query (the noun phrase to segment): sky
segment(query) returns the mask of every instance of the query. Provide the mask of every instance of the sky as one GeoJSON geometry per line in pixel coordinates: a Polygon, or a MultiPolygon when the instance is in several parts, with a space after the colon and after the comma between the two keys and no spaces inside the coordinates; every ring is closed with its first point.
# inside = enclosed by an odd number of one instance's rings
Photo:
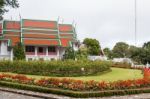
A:
{"type": "MultiPolygon", "coordinates": [[[[102,48],[108,47],[112,49],[116,42],[125,42],[131,45],[135,45],[135,32],[134,34],[135,26],[135,18],[134,7],[135,5],[134,0],[18,0],[20,5],[20,7],[16,9],[12,9],[8,8],[9,12],[5,13],[4,18],[7,19],[19,20],[20,19],[19,14],[22,18],[27,19],[31,19],[52,20],[57,20],[59,16],[59,22],[62,23],[76,24],[76,29],[78,37],[78,39],[82,42],[84,38],[93,38],[98,39],[102,48]]],[[[150,0],[137,0],[137,12],[136,16],[137,20],[137,46],[141,46],[145,42],[150,41],[150,10],[149,12],[150,6],[150,0]]]]}

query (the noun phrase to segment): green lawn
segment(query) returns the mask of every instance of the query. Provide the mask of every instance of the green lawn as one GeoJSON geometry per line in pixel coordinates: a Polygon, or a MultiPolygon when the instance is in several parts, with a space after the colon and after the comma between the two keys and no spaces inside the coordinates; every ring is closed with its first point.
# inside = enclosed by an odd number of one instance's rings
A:
{"type": "MultiPolygon", "coordinates": [[[[69,78],[84,80],[88,80],[103,81],[115,81],[120,80],[135,79],[141,78],[143,77],[141,73],[141,70],[126,69],[120,68],[111,68],[112,70],[112,72],[107,73],[100,75],[92,76],[88,76],[74,77],[66,77],[69,78]]],[[[46,78],[49,76],[43,76],[31,75],[27,75],[28,77],[32,77],[38,79],[46,77],[46,78]]],[[[11,74],[16,74],[14,73],[8,73],[11,74]]],[[[62,77],[56,77],[59,78],[64,78],[62,77]]],[[[4,73],[6,73],[5,71],[4,73]]]]}

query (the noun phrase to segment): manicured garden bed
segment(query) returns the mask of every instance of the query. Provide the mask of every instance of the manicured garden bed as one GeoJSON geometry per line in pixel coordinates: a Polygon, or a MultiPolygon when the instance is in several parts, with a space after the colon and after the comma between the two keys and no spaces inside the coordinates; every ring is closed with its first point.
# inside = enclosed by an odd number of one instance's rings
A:
{"type": "Polygon", "coordinates": [[[9,72],[23,74],[37,75],[48,76],[60,76],[64,77],[69,76],[80,76],[95,75],[106,71],[110,71],[111,62],[99,61],[81,61],[68,60],[64,61],[48,61],[44,62],[40,61],[32,61],[28,62],[24,61],[12,61],[14,62],[8,61],[0,61],[0,72],[9,72]]]}
{"type": "MultiPolygon", "coordinates": [[[[106,70],[104,74],[104,71],[103,74],[99,74],[90,76],[86,76],[72,77],[66,77],[65,78],[69,78],[73,79],[86,81],[90,80],[99,81],[107,81],[105,82],[110,81],[125,80],[132,79],[136,79],[143,78],[143,75],[141,70],[132,69],[116,68],[111,68],[112,71],[108,72],[106,70]]],[[[35,79],[48,78],[52,77],[54,76],[48,76],[32,75],[25,75],[28,77],[37,78],[35,79]]],[[[5,73],[13,75],[16,75],[16,73],[6,72],[0,72],[0,74],[5,73]]],[[[64,77],[54,77],[56,78],[64,78],[64,77]]]]}
{"type": "Polygon", "coordinates": [[[143,79],[129,80],[110,82],[98,82],[91,80],[93,81],[86,81],[78,80],[63,78],[64,79],[52,78],[46,79],[44,78],[39,80],[35,79],[29,78],[23,75],[17,75],[1,74],[0,77],[0,86],[3,86],[13,88],[28,90],[34,91],[47,93],[51,93],[65,95],[73,97],[101,97],[105,96],[122,95],[130,94],[145,93],[150,92],[150,79],[143,79]]]}

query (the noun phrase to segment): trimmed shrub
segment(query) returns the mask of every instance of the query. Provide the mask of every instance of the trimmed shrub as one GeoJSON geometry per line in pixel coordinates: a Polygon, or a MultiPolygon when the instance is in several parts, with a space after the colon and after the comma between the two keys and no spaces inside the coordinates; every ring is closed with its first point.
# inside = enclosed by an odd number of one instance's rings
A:
{"type": "Polygon", "coordinates": [[[43,61],[45,62],[39,61],[28,61],[30,62],[22,61],[12,61],[14,62],[6,61],[1,61],[0,64],[0,72],[10,72],[22,74],[40,75],[47,76],[80,76],[93,75],[99,73],[105,72],[106,71],[110,71],[111,62],[99,61],[90,61],[84,60],[86,61],[80,61],[66,60],[64,61],[43,61]]]}
{"type": "Polygon", "coordinates": [[[130,63],[122,62],[116,62],[112,64],[112,67],[123,68],[131,68],[131,64],[130,63]]]}
{"type": "Polygon", "coordinates": [[[119,90],[115,90],[99,91],[76,91],[66,90],[54,88],[49,88],[38,86],[32,85],[20,84],[11,82],[1,81],[0,82],[0,86],[5,87],[20,89],[24,90],[28,90],[38,92],[47,93],[51,93],[55,94],[64,95],[72,97],[81,98],[97,97],[105,97],[110,96],[125,95],[138,94],[141,93],[150,93],[150,88],[139,88],[133,89],[119,90]]]}

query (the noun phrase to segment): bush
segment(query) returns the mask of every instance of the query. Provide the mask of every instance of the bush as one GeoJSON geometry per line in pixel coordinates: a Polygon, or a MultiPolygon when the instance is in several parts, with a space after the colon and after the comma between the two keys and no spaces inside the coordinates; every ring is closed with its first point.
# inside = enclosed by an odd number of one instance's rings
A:
{"type": "Polygon", "coordinates": [[[131,64],[130,63],[122,62],[116,62],[112,64],[112,67],[125,68],[131,68],[131,64]]]}
{"type": "Polygon", "coordinates": [[[25,90],[36,91],[34,92],[50,93],[64,95],[72,97],[81,98],[97,97],[115,96],[118,95],[128,95],[135,94],[144,93],[148,93],[150,92],[150,88],[149,87],[147,88],[138,88],[134,89],[118,90],[109,90],[105,91],[107,90],[103,91],[74,91],[61,89],[53,88],[49,88],[33,85],[21,84],[17,83],[2,81],[0,81],[0,86],[5,87],[20,89],[25,90]]]}
{"type": "Polygon", "coordinates": [[[24,61],[12,61],[14,62],[6,61],[1,61],[0,64],[0,72],[10,72],[24,74],[38,75],[49,76],[80,76],[93,75],[99,73],[101,73],[105,71],[109,71],[110,69],[111,64],[110,62],[94,61],[79,61],[68,60],[64,61],[48,61],[44,62],[38,61],[32,61],[28,62],[24,61]]]}

